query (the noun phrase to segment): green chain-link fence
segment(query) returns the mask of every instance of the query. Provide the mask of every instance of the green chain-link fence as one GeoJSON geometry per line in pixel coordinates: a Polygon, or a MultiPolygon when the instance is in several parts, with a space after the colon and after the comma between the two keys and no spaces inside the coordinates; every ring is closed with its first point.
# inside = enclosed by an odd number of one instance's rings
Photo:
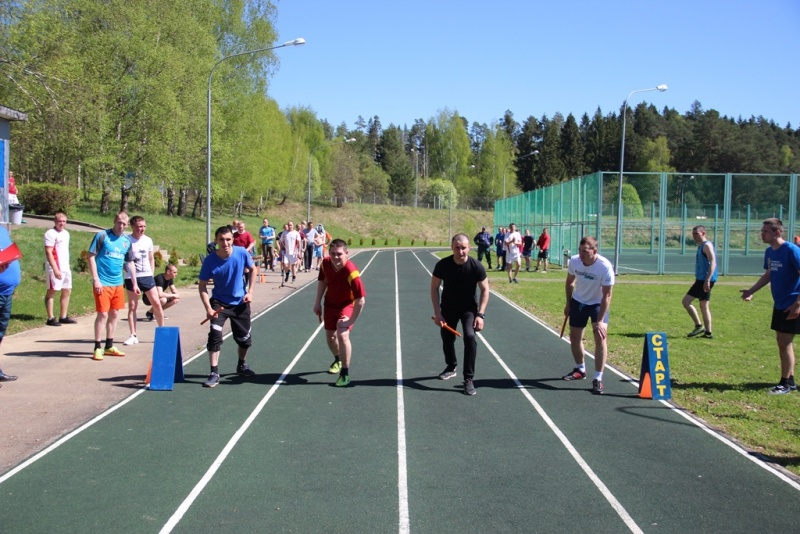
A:
{"type": "MultiPolygon", "coordinates": [[[[795,233],[798,201],[797,174],[729,174],[626,173],[623,188],[622,237],[620,255],[616,262],[619,273],[663,274],[694,273],[696,246],[691,237],[691,229],[699,224],[706,227],[707,236],[716,246],[720,275],[754,275],[763,273],[762,259],[765,247],[760,238],[761,221],[770,217],[780,217],[785,227],[784,238],[791,240],[795,233]]],[[[551,263],[563,264],[565,255],[576,254],[582,235],[594,235],[598,240],[601,254],[614,261],[615,253],[619,173],[598,172],[495,202],[494,221],[495,227],[516,223],[522,233],[527,228],[535,238],[545,226],[551,235],[551,263]]]]}

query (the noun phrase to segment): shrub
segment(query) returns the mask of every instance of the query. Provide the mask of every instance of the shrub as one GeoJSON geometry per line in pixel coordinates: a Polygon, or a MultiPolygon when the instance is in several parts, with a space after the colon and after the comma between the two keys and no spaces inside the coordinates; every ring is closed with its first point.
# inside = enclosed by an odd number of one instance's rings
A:
{"type": "Polygon", "coordinates": [[[364,240],[362,236],[359,240],[360,247],[361,246],[363,246],[364,242],[364,240]]]}
{"type": "Polygon", "coordinates": [[[20,188],[19,197],[21,202],[29,212],[41,215],[53,215],[57,211],[61,210],[67,213],[73,208],[78,199],[79,192],[77,188],[47,183],[29,183],[20,188]]]}
{"type": "Polygon", "coordinates": [[[156,269],[160,268],[163,265],[164,259],[162,252],[159,250],[154,253],[154,264],[156,269]]]}
{"type": "Polygon", "coordinates": [[[347,244],[349,245],[347,246],[351,246],[352,244],[352,238],[348,238],[347,244]]]}
{"type": "Polygon", "coordinates": [[[388,246],[389,242],[388,238],[385,238],[384,246],[388,246]]]}
{"type": "Polygon", "coordinates": [[[423,245],[426,246],[428,245],[428,243],[427,239],[424,239],[423,245]]]}
{"type": "Polygon", "coordinates": [[[401,238],[398,238],[397,243],[398,246],[402,245],[401,244],[401,238]]]}
{"type": "Polygon", "coordinates": [[[88,263],[89,255],[89,251],[83,250],[77,260],[76,265],[76,271],[83,273],[89,272],[89,261],[88,263]]]}
{"type": "Polygon", "coordinates": [[[174,248],[170,250],[169,255],[170,262],[176,265],[178,265],[180,261],[180,256],[179,256],[177,248],[174,248]]]}
{"type": "Polygon", "coordinates": [[[193,254],[191,254],[188,258],[187,262],[189,266],[194,267],[198,267],[200,264],[200,259],[199,255],[193,254]]]}
{"type": "Polygon", "coordinates": [[[415,239],[412,238],[410,243],[412,247],[413,245],[414,247],[415,242],[415,239]]]}
{"type": "Polygon", "coordinates": [[[375,246],[376,244],[376,239],[374,238],[373,237],[371,242],[372,246],[375,246]]]}

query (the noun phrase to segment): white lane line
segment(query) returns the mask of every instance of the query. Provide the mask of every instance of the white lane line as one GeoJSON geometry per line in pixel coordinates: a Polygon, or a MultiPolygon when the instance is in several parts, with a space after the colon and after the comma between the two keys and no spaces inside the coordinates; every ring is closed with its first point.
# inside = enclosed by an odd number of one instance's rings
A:
{"type": "MultiPolygon", "coordinates": [[[[516,384],[517,388],[521,391],[572,456],[610,504],[632,532],[638,534],[643,534],[643,532],[624,508],[603,483],[563,433],[530,394],[487,341],[482,334],[476,333],[482,342],[516,384]]],[[[537,322],[553,332],[547,325],[534,318],[537,322]]],[[[522,309],[515,305],[516,309],[522,309]]],[[[423,263],[423,268],[427,269],[423,263]]]]}
{"type": "MultiPolygon", "coordinates": [[[[796,490],[800,491],[800,483],[786,474],[781,470],[760,459],[749,451],[698,419],[684,409],[665,400],[657,400],[664,406],[729,447],[742,456],[761,468],[766,470],[796,490]]],[[[526,310],[502,295],[492,292],[496,296],[541,326],[555,335],[559,333],[526,310]]],[[[611,365],[606,364],[605,371],[609,370],[634,387],[638,390],[639,382],[611,365]]],[[[595,359],[592,353],[585,351],[586,356],[595,359]]],[[[562,340],[569,344],[569,339],[565,336],[562,340]]]]}
{"type": "MultiPolygon", "coordinates": [[[[281,375],[229,441],[204,475],[159,532],[163,534],[170,533],[180,521],[196,499],[211,480],[222,464],[249,427],[263,409],[280,386],[284,383],[285,379],[324,326],[321,322],[281,375]]],[[[366,267],[359,272],[364,272],[377,255],[377,251],[369,261],[366,267]]]]}
{"type": "MultiPolygon", "coordinates": [[[[65,435],[49,446],[20,464],[0,477],[0,485],[4,482],[64,444],[87,429],[91,427],[115,411],[132,401],[147,390],[147,386],[142,386],[139,390],[119,402],[76,429],[65,435]]],[[[299,291],[291,294],[276,302],[260,313],[256,318],[260,317],[284,302],[298,293],[299,291]]],[[[208,352],[204,349],[188,359],[183,361],[183,367],[208,352]]],[[[230,337],[232,333],[228,332],[223,339],[230,337]]]]}
{"type": "Polygon", "coordinates": [[[406,430],[404,411],[404,391],[402,359],[400,313],[399,296],[399,284],[397,264],[397,251],[394,256],[395,264],[395,306],[396,328],[396,367],[397,409],[398,449],[398,488],[399,510],[399,534],[406,534],[410,533],[410,515],[408,499],[408,482],[407,463],[406,430]]]}
{"type": "Polygon", "coordinates": [[[477,335],[489,351],[495,358],[508,375],[514,382],[519,391],[523,394],[574,459],[627,526],[632,533],[643,534],[643,532],[622,505],[600,479],[564,434],[522,384],[498,354],[483,336],[479,332],[477,335]]]}
{"type": "Polygon", "coordinates": [[[283,383],[288,374],[296,364],[324,326],[321,322],[278,379],[231,438],[204,475],[177,509],[160,531],[163,534],[169,533],[174,529],[191,506],[216,473],[235,446],[278,389],[283,383]]]}

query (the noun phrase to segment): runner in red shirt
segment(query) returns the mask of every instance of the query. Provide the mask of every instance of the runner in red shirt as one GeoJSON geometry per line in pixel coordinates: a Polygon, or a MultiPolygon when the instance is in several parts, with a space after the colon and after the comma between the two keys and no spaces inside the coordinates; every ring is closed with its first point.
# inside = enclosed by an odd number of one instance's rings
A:
{"type": "Polygon", "coordinates": [[[539,250],[537,262],[534,272],[537,272],[543,259],[544,261],[544,266],[542,272],[547,273],[547,266],[550,244],[550,237],[547,232],[547,228],[543,228],[542,232],[537,241],[537,246],[539,250]]]}
{"type": "Polygon", "coordinates": [[[314,312],[324,323],[327,344],[336,359],[327,372],[331,374],[340,373],[335,385],[341,388],[350,384],[349,369],[352,349],[349,337],[349,333],[364,307],[366,292],[356,265],[348,259],[347,243],[339,238],[330,243],[330,256],[323,259],[318,279],[318,285],[314,308],[314,312]],[[324,316],[322,303],[324,295],[324,316]]]}

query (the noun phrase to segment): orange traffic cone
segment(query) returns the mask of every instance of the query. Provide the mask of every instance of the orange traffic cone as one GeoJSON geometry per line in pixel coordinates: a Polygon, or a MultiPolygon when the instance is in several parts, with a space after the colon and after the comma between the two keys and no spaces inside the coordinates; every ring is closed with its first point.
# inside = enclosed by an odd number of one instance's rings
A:
{"type": "Polygon", "coordinates": [[[651,379],[649,373],[650,372],[646,372],[643,377],[640,381],[639,388],[639,398],[651,399],[653,398],[651,388],[651,379]]]}

